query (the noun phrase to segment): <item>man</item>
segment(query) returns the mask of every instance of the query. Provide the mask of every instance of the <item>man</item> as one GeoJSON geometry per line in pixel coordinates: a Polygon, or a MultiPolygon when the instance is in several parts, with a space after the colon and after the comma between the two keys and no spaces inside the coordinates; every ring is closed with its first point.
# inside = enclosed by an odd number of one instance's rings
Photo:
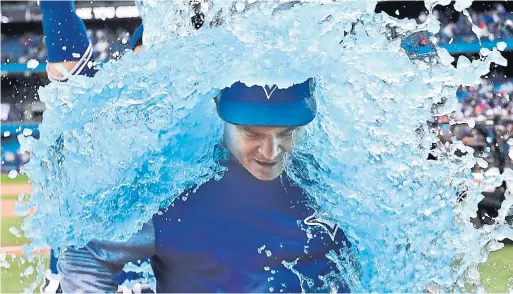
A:
{"type": "Polygon", "coordinates": [[[219,163],[228,168],[221,180],[217,181],[213,179],[191,192],[175,199],[172,205],[158,214],[126,242],[91,241],[85,248],[68,248],[59,261],[58,268],[62,275],[61,285],[64,292],[114,292],[117,288],[111,279],[126,261],[150,257],[157,284],[157,292],[294,292],[331,291],[348,292],[349,288],[338,272],[336,265],[325,256],[331,251],[337,253],[350,247],[342,231],[334,224],[319,218],[303,190],[296,186],[286,174],[283,167],[284,155],[293,149],[299,129],[313,120],[316,113],[316,104],[312,95],[313,79],[304,82],[285,89],[274,87],[247,86],[239,82],[222,90],[216,102],[219,116],[225,121],[224,144],[226,153],[219,163]]]}
{"type": "Polygon", "coordinates": [[[465,128],[461,131],[460,138],[461,142],[462,141],[464,145],[469,146],[473,143],[474,139],[474,136],[472,130],[473,129],[465,128]]]}

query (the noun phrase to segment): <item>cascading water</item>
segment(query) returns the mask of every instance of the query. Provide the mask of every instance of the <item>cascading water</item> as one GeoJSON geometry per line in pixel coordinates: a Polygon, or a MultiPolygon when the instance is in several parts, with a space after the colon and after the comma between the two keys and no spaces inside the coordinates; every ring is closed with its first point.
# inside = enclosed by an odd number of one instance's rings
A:
{"type": "MultiPolygon", "coordinates": [[[[287,156],[286,170],[321,208],[324,215],[339,223],[351,241],[359,268],[355,268],[334,251],[330,256],[339,266],[354,292],[418,292],[434,282],[443,291],[465,291],[464,283],[480,286],[476,265],[486,259],[487,253],[500,247],[495,240],[513,236],[513,230],[504,224],[505,211],[501,211],[496,225],[476,230],[469,221],[482,197],[470,174],[472,165],[486,163],[469,155],[458,157],[453,154],[456,148],[469,148],[460,143],[453,144],[448,151],[438,151],[438,161],[427,161],[429,149],[436,136],[427,129],[426,122],[433,116],[433,105],[445,101],[436,114],[450,113],[457,107],[456,90],[459,85],[476,85],[492,63],[506,64],[499,51],[493,50],[480,60],[472,61],[460,56],[456,67],[451,66],[452,58],[443,48],[428,57],[408,55],[401,45],[404,38],[418,31],[438,31],[438,22],[431,16],[422,24],[374,13],[375,1],[356,1],[312,3],[265,1],[213,1],[191,5],[189,1],[146,1],[138,3],[145,24],[144,49],[142,53],[128,53],[118,61],[108,62],[94,78],[73,77],[66,83],[54,83],[39,90],[40,98],[47,104],[38,140],[20,136],[21,146],[31,152],[31,161],[22,170],[30,176],[34,189],[31,198],[18,205],[20,211],[36,208],[37,212],[26,219],[22,228],[33,243],[25,246],[26,254],[47,244],[54,248],[85,245],[91,239],[125,240],[155,213],[184,191],[213,177],[222,177],[222,169],[216,164],[214,145],[220,142],[223,130],[212,100],[217,91],[239,80],[249,85],[275,84],[282,88],[313,76],[317,78],[316,97],[320,108],[316,120],[305,128],[297,148],[287,156]],[[196,30],[189,20],[202,11],[203,28],[196,30]],[[466,192],[466,199],[457,200],[461,192],[466,192]]],[[[496,183],[513,179],[506,172],[496,183]]],[[[460,10],[471,4],[459,1],[460,10]]],[[[428,9],[443,1],[427,3],[428,9]]],[[[294,263],[285,261],[291,271],[294,263]]],[[[298,272],[298,279],[309,279],[298,272]]]]}

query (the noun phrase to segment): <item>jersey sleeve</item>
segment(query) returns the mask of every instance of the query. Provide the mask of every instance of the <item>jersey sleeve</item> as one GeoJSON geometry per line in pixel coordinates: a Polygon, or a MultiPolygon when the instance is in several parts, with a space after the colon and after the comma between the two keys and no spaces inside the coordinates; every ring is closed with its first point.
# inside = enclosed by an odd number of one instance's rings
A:
{"type": "Polygon", "coordinates": [[[94,75],[95,71],[92,67],[91,61],[93,50],[92,44],[88,37],[85,25],[83,21],[77,14],[73,0],[42,0],[38,3],[42,14],[42,23],[48,62],[51,63],[60,74],[56,76],[49,71],[48,64],[46,68],[50,81],[66,81],[70,75],[83,75],[90,76],[94,75]],[[62,65],[67,62],[74,62],[75,64],[71,70],[66,71],[62,65]],[[61,66],[62,70],[58,68],[61,66]]]}
{"type": "Polygon", "coordinates": [[[58,265],[58,269],[61,276],[60,284],[64,293],[114,293],[118,289],[118,285],[113,279],[115,275],[121,271],[124,265],[128,262],[150,257],[154,254],[155,238],[153,222],[149,221],[140,231],[136,233],[126,242],[96,241],[92,241],[86,247],[78,248],[69,247],[59,258],[58,265]]]}
{"type": "Polygon", "coordinates": [[[92,56],[93,49],[90,42],[86,50],[82,55],[77,64],[67,73],[63,67],[62,76],[56,76],[51,73],[48,69],[48,64],[46,65],[46,69],[47,75],[49,80],[53,82],[57,81],[58,82],[64,82],[68,80],[69,76],[80,75],[92,77],[96,74],[97,70],[93,67],[92,56]]]}

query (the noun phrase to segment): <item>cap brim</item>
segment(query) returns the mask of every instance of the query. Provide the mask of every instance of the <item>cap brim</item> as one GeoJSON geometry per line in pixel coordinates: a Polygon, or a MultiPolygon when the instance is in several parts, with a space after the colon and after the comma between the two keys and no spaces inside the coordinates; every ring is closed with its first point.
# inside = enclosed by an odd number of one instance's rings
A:
{"type": "Polygon", "coordinates": [[[254,126],[281,127],[289,127],[306,125],[314,119],[316,114],[316,103],[313,98],[281,103],[250,103],[231,100],[226,100],[220,99],[218,105],[217,110],[219,115],[223,120],[232,124],[254,126]]]}

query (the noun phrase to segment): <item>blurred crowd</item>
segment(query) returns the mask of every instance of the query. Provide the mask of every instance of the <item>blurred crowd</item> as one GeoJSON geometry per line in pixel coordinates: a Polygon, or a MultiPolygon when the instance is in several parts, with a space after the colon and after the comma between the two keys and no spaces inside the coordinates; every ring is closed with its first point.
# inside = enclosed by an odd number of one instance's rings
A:
{"type": "MultiPolygon", "coordinates": [[[[483,40],[493,40],[501,38],[513,38],[513,14],[507,11],[503,5],[495,2],[489,10],[482,12],[478,12],[468,9],[472,23],[476,24],[479,29],[473,31],[468,17],[459,12],[455,17],[454,11],[447,7],[440,10],[434,10],[435,15],[441,23],[441,29],[437,35],[438,41],[440,44],[463,42],[467,43],[476,42],[481,38],[483,40]]],[[[44,61],[46,55],[42,36],[40,34],[26,33],[20,36],[13,37],[2,34],[1,39],[2,46],[1,55],[1,60],[2,64],[9,63],[25,63],[31,59],[37,59],[40,63],[44,61]]],[[[122,54],[127,49],[127,43],[130,39],[130,34],[126,29],[122,28],[111,29],[101,28],[103,29],[88,30],[88,34],[94,46],[94,55],[96,61],[103,62],[122,54]]],[[[419,21],[422,22],[426,15],[422,13],[419,17],[419,21]]]]}
{"type": "MultiPolygon", "coordinates": [[[[513,94],[513,79],[508,79],[499,71],[488,75],[488,79],[482,79],[478,86],[470,86],[460,87],[456,94],[460,107],[449,116],[442,116],[437,118],[432,126],[438,128],[441,144],[451,143],[455,140],[460,140],[466,145],[474,148],[476,156],[481,157],[487,161],[490,167],[495,167],[501,170],[508,167],[513,167],[513,148],[509,148],[513,143],[513,101],[509,101],[513,94]]],[[[480,169],[476,165],[475,169],[480,169]]]]}
{"type": "MultiPolygon", "coordinates": [[[[440,138],[444,142],[460,139],[477,150],[492,166],[503,167],[513,163],[509,157],[510,151],[508,142],[513,143],[509,138],[513,136],[513,103],[509,100],[513,92],[513,79],[507,79],[502,72],[490,73],[487,79],[483,79],[479,85],[474,87],[461,87],[457,92],[457,97],[461,107],[451,116],[450,120],[457,122],[471,119],[476,121],[476,126],[463,128],[461,124],[449,125],[449,118],[443,117],[439,118],[436,124],[440,132],[440,138]]],[[[478,13],[469,9],[469,14],[472,22],[478,26],[479,30],[472,31],[472,27],[468,17],[448,8],[434,11],[441,24],[440,32],[436,35],[440,43],[465,42],[474,42],[478,41],[477,37],[490,40],[501,38],[513,37],[513,16],[501,3],[495,3],[489,10],[478,13]]],[[[26,64],[31,58],[43,63],[47,55],[44,48],[44,41],[41,35],[29,32],[19,36],[13,36],[1,35],[1,52],[2,64],[11,64],[15,63],[26,64]]],[[[127,49],[131,34],[126,28],[104,28],[87,30],[93,45],[93,61],[102,62],[121,56],[127,49]]],[[[42,111],[28,111],[20,105],[2,105],[2,122],[14,122],[22,120],[40,120],[42,111]],[[38,113],[34,116],[27,119],[27,113],[38,113]]],[[[8,94],[13,97],[17,93],[26,97],[38,95],[35,88],[26,93],[22,93],[23,87],[2,89],[4,98],[8,94]]],[[[429,46],[430,42],[424,35],[420,34],[418,42],[420,46],[429,46]]],[[[419,21],[424,20],[426,15],[421,14],[419,21]]],[[[513,158],[513,147],[511,150],[513,158]]]]}
{"type": "MultiPolygon", "coordinates": [[[[19,36],[14,37],[1,34],[1,60],[2,64],[18,63],[22,64],[26,64],[29,60],[34,59],[40,62],[44,62],[46,57],[46,52],[42,35],[29,32],[19,36]]],[[[129,32],[125,28],[105,29],[88,30],[89,39],[93,42],[93,57],[96,62],[104,62],[112,58],[116,58],[123,54],[128,47],[128,43],[131,37],[129,32]]]]}
{"type": "Polygon", "coordinates": [[[9,37],[3,34],[1,36],[1,60],[2,64],[11,63],[27,63],[27,61],[31,59],[35,59],[39,61],[43,61],[45,57],[45,53],[43,39],[41,35],[37,34],[29,33],[23,34],[25,35],[14,37],[9,37]]]}
{"type": "Polygon", "coordinates": [[[513,14],[505,9],[503,5],[495,2],[489,10],[479,13],[470,9],[468,11],[473,24],[479,28],[473,32],[472,26],[467,16],[459,13],[455,20],[451,17],[453,12],[448,7],[441,10],[435,10],[436,17],[441,23],[441,27],[440,31],[437,35],[439,43],[469,43],[479,41],[478,37],[483,40],[492,40],[513,37],[513,14]]]}
{"type": "MultiPolygon", "coordinates": [[[[507,168],[513,168],[513,148],[510,147],[513,145],[513,120],[507,119],[501,119],[498,115],[491,120],[479,121],[470,124],[451,121],[447,116],[439,117],[431,124],[433,128],[437,129],[440,146],[448,146],[447,143],[451,144],[458,139],[465,145],[473,148],[474,152],[474,156],[482,158],[488,163],[487,169],[495,167],[497,171],[501,171],[507,168]]],[[[473,173],[478,173],[482,170],[477,164],[473,169],[473,173]]],[[[461,152],[456,154],[462,154],[461,152]]]]}
{"type": "MultiPolygon", "coordinates": [[[[440,32],[436,35],[440,44],[464,42],[465,43],[479,42],[479,38],[482,40],[492,40],[504,38],[513,38],[513,14],[505,9],[503,5],[499,3],[494,3],[488,11],[477,12],[470,9],[468,10],[470,18],[473,23],[477,25],[478,29],[473,31],[469,18],[461,13],[456,14],[451,8],[447,7],[438,10],[434,10],[434,14],[441,23],[440,32]]],[[[1,39],[2,46],[1,55],[1,60],[2,64],[11,63],[19,63],[23,64],[32,59],[37,59],[40,63],[44,61],[46,53],[44,47],[43,39],[40,34],[26,33],[20,36],[13,37],[2,34],[1,39]]],[[[103,62],[111,58],[115,58],[122,54],[127,48],[127,43],[130,39],[130,34],[126,29],[122,28],[111,29],[101,28],[103,29],[88,30],[88,34],[94,46],[94,56],[96,61],[103,62]]],[[[426,16],[423,12],[418,18],[418,22],[423,22],[426,16]]]]}
{"type": "Polygon", "coordinates": [[[455,112],[454,117],[457,120],[461,120],[473,117],[478,121],[482,121],[493,118],[498,116],[502,119],[513,119],[513,102],[509,100],[513,95],[513,80],[504,78],[504,75],[499,74],[495,74],[495,76],[501,76],[502,78],[491,77],[487,79],[482,79],[481,83],[477,86],[470,86],[460,87],[456,94],[458,101],[461,105],[461,108],[455,112]]]}

